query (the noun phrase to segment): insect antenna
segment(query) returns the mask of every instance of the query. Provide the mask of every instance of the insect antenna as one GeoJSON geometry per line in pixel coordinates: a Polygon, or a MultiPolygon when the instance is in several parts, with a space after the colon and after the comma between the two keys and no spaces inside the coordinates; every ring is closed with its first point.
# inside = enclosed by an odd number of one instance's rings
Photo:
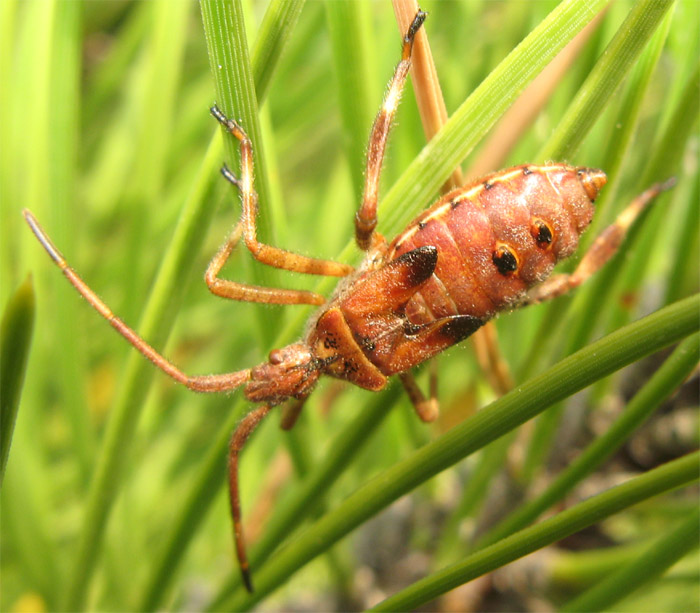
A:
{"type": "Polygon", "coordinates": [[[204,392],[215,392],[235,389],[250,379],[251,369],[216,375],[190,376],[180,370],[152,347],[131,328],[118,318],[69,265],[30,211],[24,208],[23,214],[32,231],[52,259],[62,271],[68,280],[96,311],[106,319],[112,327],[157,367],[176,381],[195,391],[204,392]]]}

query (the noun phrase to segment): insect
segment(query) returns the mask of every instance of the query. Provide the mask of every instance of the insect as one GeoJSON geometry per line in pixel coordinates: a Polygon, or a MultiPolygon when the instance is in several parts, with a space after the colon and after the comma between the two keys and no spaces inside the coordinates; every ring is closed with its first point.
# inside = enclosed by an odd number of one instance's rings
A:
{"type": "Polygon", "coordinates": [[[283,425],[290,428],[322,374],[337,378],[375,392],[384,388],[390,376],[398,375],[423,422],[437,417],[437,399],[424,397],[410,370],[471,335],[500,311],[556,297],[580,285],[606,262],[617,248],[624,233],[647,203],[668,185],[655,185],[633,201],[610,227],[598,237],[573,273],[548,278],[556,262],[575,252],[581,234],[592,220],[593,204],[607,177],[602,170],[557,164],[519,166],[493,174],[443,196],[389,243],[376,230],[379,179],[387,138],[410,65],[413,42],[427,15],[419,10],[403,39],[402,54],[369,137],[364,197],[356,217],[356,242],[367,256],[357,269],[343,263],[303,256],[259,242],[256,233],[257,198],[253,180],[253,149],[244,128],[214,106],[210,112],[227,132],[240,142],[241,164],[238,177],[224,165],[221,173],[241,192],[242,218],[206,270],[205,281],[214,294],[234,300],[280,304],[311,304],[321,307],[310,321],[305,339],[270,353],[268,361],[249,369],[217,375],[189,376],[180,370],[123,323],[71,268],[29,210],[23,213],[36,237],[73,286],[134,347],[174,380],[197,392],[221,392],[243,387],[246,398],[257,405],[239,424],[232,436],[229,451],[229,486],[236,550],[244,583],[250,592],[253,588],[242,527],[238,481],[238,458],[248,436],[273,407],[292,400],[283,425]],[[253,286],[219,278],[219,273],[241,239],[259,262],[285,270],[343,278],[330,300],[314,292],[253,286]]]}

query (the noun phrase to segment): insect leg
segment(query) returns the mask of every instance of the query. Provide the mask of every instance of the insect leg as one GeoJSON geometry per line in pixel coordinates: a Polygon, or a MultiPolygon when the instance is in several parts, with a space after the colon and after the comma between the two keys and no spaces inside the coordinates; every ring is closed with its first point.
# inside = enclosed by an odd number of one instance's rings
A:
{"type": "Polygon", "coordinates": [[[428,423],[436,420],[439,414],[439,401],[437,397],[437,376],[435,371],[431,367],[430,378],[430,398],[426,398],[420,389],[413,375],[410,371],[399,374],[399,378],[412,403],[420,419],[424,422],[428,423]]]}
{"type": "Polygon", "coordinates": [[[237,122],[226,117],[216,105],[210,109],[212,114],[222,126],[240,142],[241,164],[241,173],[239,178],[232,181],[240,190],[242,199],[242,215],[241,219],[244,240],[246,245],[256,260],[273,267],[302,273],[329,276],[345,276],[353,272],[354,268],[346,264],[327,260],[312,258],[261,243],[257,239],[256,221],[257,205],[257,196],[253,183],[253,156],[252,143],[243,129],[237,122]]]}
{"type": "Polygon", "coordinates": [[[414,38],[428,14],[419,10],[416,14],[403,40],[402,57],[391,80],[381,108],[374,122],[369,140],[366,166],[364,191],[362,204],[356,215],[356,242],[361,249],[368,250],[372,242],[372,235],[377,223],[377,205],[380,174],[389,131],[394,117],[410,66],[410,60],[414,38]]]}
{"type": "Polygon", "coordinates": [[[195,391],[204,392],[212,392],[232,390],[249,380],[251,369],[216,375],[190,376],[184,373],[165,358],[113,313],[109,308],[89,287],[67,263],[65,259],[42,228],[31,212],[25,209],[23,214],[31,229],[41,244],[69,281],[94,309],[108,321],[112,327],[157,367],[178,382],[195,391]]]}
{"type": "Polygon", "coordinates": [[[304,304],[321,305],[327,300],[321,295],[310,291],[263,287],[236,282],[219,278],[219,272],[230,256],[240,239],[243,229],[243,224],[239,221],[223,246],[219,250],[209,264],[205,274],[205,281],[211,292],[218,296],[229,299],[243,301],[273,304],[304,304]]]}
{"type": "Polygon", "coordinates": [[[230,504],[233,521],[235,547],[243,581],[247,590],[252,594],[253,588],[248,561],[246,554],[246,547],[242,524],[240,503],[238,466],[240,451],[250,435],[269,411],[271,406],[267,404],[263,404],[247,414],[239,424],[233,434],[229,444],[229,454],[228,461],[229,483],[230,504]]]}
{"type": "Polygon", "coordinates": [[[546,301],[563,294],[577,287],[589,278],[596,272],[615,254],[630,226],[649,203],[662,192],[671,188],[676,181],[672,179],[664,183],[655,184],[638,196],[619,214],[614,223],[605,229],[595,240],[583,257],[573,273],[553,276],[530,292],[522,304],[546,301]]]}

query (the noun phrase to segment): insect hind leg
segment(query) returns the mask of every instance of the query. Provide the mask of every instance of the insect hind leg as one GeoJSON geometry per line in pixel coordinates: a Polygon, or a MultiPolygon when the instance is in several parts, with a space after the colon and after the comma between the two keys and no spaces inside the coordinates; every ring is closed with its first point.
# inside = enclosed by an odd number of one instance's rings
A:
{"type": "Polygon", "coordinates": [[[585,253],[577,267],[571,274],[563,274],[554,276],[529,292],[526,298],[519,306],[550,300],[566,293],[579,286],[597,272],[617,251],[630,227],[646,207],[661,193],[675,186],[675,179],[671,179],[663,183],[657,183],[635,198],[618,216],[615,221],[598,235],[593,243],[585,253]]]}

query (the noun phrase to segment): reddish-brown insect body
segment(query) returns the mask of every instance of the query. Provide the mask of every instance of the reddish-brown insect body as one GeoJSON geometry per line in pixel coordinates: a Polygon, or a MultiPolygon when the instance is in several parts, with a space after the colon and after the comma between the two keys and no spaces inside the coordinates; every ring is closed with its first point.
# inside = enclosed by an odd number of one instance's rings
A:
{"type": "Polygon", "coordinates": [[[257,197],[254,189],[252,145],[243,128],[215,107],[210,111],[223,127],[241,143],[240,178],[224,166],[223,175],[241,191],[242,218],[206,270],[205,281],[212,292],[225,298],[266,303],[323,305],[310,323],[305,340],[271,352],[268,361],[253,368],[217,375],[189,376],[176,367],[120,320],[71,268],[29,211],[23,213],[33,232],[70,282],[107,321],[149,360],[178,382],[197,392],[229,391],[243,385],[246,398],[259,405],[242,420],[230,441],[229,480],[236,549],[245,586],[252,591],[241,521],[238,481],[238,458],[246,439],[271,408],[293,398],[294,404],[284,423],[289,428],[322,374],[342,379],[369,390],[381,390],[391,375],[398,375],[422,420],[431,422],[437,415],[436,400],[424,398],[409,370],[469,336],[501,310],[553,298],[577,286],[600,268],[616,249],[624,233],[647,203],[669,184],[654,186],[639,196],[593,244],[573,273],[548,278],[556,262],[572,254],[593,215],[593,203],[607,178],[601,170],[557,164],[525,165],[498,172],[446,195],[417,218],[389,244],[375,232],[378,182],[387,137],[409,67],[413,41],[426,16],[418,11],[404,38],[402,55],[372,130],[368,149],[364,197],[356,217],[356,241],[368,253],[357,271],[347,264],[310,258],[258,242],[256,232],[257,197]],[[256,259],[265,264],[297,272],[345,277],[330,300],[312,292],[258,287],[223,279],[217,276],[241,237],[256,259]]]}

